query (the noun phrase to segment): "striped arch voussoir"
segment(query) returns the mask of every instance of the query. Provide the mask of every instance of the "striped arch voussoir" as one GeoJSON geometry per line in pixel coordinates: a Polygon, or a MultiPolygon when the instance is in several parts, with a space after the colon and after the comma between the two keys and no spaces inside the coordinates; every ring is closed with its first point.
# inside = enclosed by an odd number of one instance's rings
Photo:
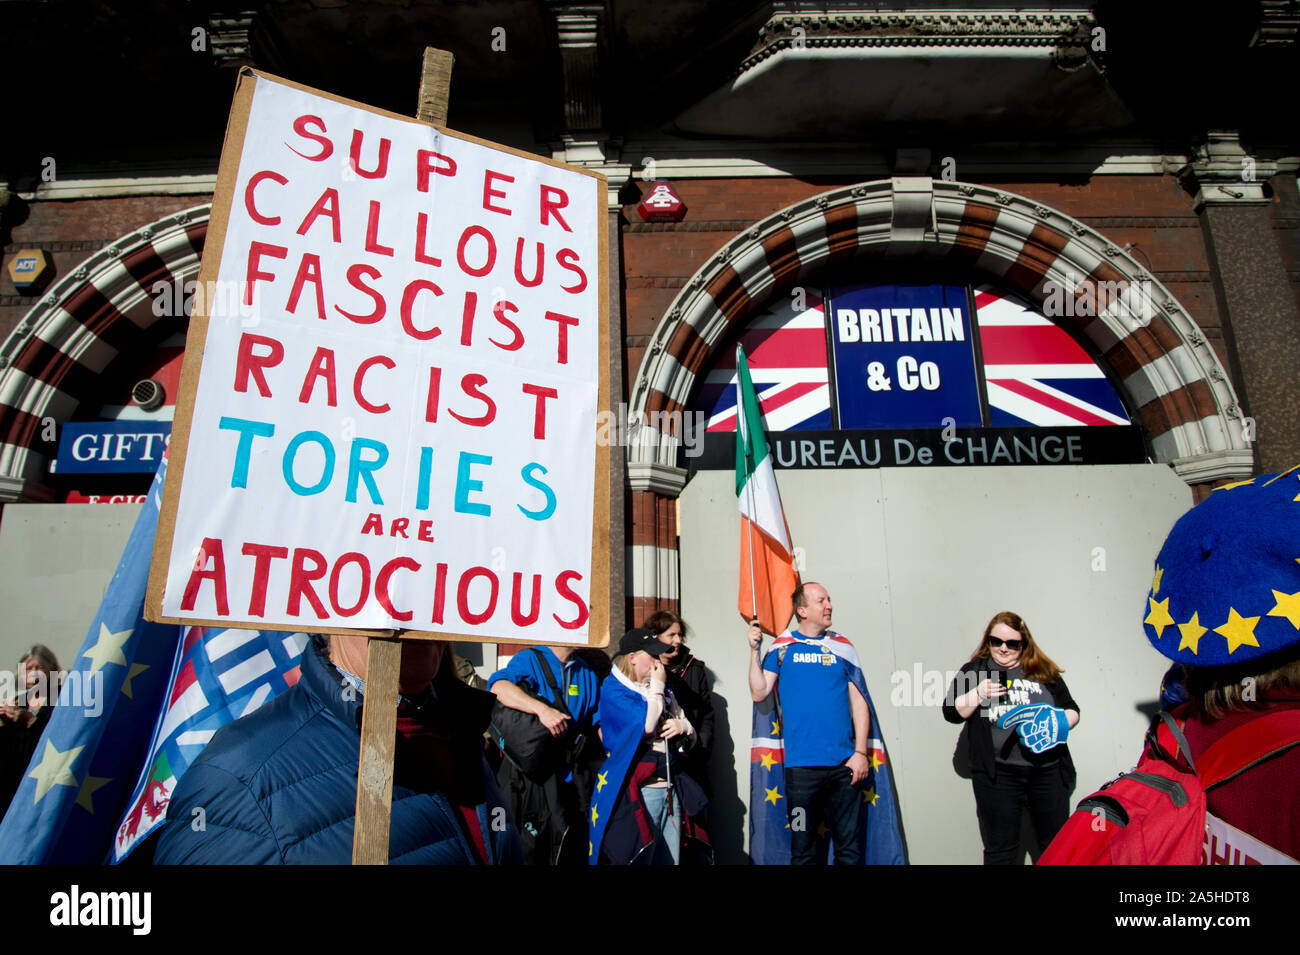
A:
{"type": "MultiPolygon", "coordinates": [[[[901,200],[898,180],[883,180],[833,190],[781,210],[732,239],[691,277],[658,325],[633,383],[630,415],[688,407],[718,349],[774,296],[833,264],[857,257],[948,259],[1024,296],[1047,314],[1090,340],[1120,378],[1120,385],[1147,434],[1155,460],[1171,464],[1191,483],[1249,474],[1254,463],[1235,394],[1208,340],[1173,295],[1131,256],[1083,223],[1023,196],[973,184],[928,180],[930,207],[917,230],[916,181],[911,179],[901,200]]],[[[629,447],[629,461],[673,466],[677,449],[672,441],[629,447]]]]}
{"type": "Polygon", "coordinates": [[[48,441],[49,433],[71,417],[81,403],[96,396],[97,377],[117,355],[132,348],[163,317],[183,319],[174,309],[140,308],[141,303],[156,298],[158,282],[170,287],[197,275],[211,207],[201,206],[170,215],[121,238],[84,261],[42,296],[0,347],[0,500],[40,499],[46,496],[40,484],[54,446],[48,441]]]}

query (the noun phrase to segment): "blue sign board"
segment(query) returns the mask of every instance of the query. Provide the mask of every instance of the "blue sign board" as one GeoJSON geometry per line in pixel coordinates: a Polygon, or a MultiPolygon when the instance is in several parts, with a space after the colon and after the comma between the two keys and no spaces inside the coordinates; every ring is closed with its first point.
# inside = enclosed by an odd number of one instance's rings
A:
{"type": "Polygon", "coordinates": [[[151,473],[156,471],[169,439],[172,423],[167,421],[119,420],[95,422],[69,422],[62,425],[56,468],[56,474],[121,473],[151,473]]]}
{"type": "Polygon", "coordinates": [[[827,290],[826,315],[832,340],[839,428],[846,429],[893,428],[938,428],[982,425],[982,420],[969,299],[965,286],[933,284],[861,285],[827,290]]]}

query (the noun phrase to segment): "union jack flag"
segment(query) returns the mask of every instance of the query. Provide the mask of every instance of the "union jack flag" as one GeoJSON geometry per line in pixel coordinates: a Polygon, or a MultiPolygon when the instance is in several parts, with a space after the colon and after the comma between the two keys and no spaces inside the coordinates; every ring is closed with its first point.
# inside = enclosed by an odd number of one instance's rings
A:
{"type": "Polygon", "coordinates": [[[1047,318],[984,285],[975,290],[976,311],[983,357],[991,425],[996,426],[1101,426],[1130,424],[1129,416],[1102,369],[1070,335],[1047,318]]]}
{"type": "MultiPolygon", "coordinates": [[[[813,290],[806,290],[805,308],[797,311],[787,303],[765,312],[755,319],[740,337],[768,431],[830,429],[831,407],[823,301],[813,290]]],[[[706,377],[696,404],[709,415],[707,432],[736,432],[737,376],[735,349],[727,349],[706,377]]]]}

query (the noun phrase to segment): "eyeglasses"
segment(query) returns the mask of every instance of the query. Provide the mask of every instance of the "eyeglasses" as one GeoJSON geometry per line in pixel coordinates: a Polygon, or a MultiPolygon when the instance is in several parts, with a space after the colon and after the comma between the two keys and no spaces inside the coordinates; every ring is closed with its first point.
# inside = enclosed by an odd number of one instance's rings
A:
{"type": "Polygon", "coordinates": [[[989,645],[993,648],[1000,648],[1004,647],[1013,651],[1020,651],[1024,640],[1016,639],[1004,640],[994,636],[988,636],[989,645]]]}

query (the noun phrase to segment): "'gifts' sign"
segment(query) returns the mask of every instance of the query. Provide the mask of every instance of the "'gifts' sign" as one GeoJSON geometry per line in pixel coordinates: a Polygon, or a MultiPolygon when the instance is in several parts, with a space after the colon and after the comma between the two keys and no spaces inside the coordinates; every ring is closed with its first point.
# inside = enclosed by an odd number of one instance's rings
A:
{"type": "Polygon", "coordinates": [[[515,642],[602,643],[607,639],[607,504],[605,500],[608,448],[597,446],[596,413],[608,399],[606,364],[605,180],[596,175],[246,71],[235,95],[191,325],[149,600],[150,616],[166,621],[317,631],[396,630],[515,642]]]}

